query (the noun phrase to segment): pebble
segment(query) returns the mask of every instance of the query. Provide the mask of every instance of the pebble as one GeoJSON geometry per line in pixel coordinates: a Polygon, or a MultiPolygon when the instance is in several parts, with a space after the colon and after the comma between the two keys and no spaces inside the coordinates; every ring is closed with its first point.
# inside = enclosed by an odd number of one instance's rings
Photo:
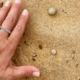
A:
{"type": "Polygon", "coordinates": [[[56,11],[56,9],[54,8],[50,8],[48,11],[49,15],[55,15],[56,11]]]}
{"type": "Polygon", "coordinates": [[[55,55],[57,54],[57,51],[53,49],[51,52],[54,56],[55,55]]]}
{"type": "Polygon", "coordinates": [[[36,57],[37,57],[37,54],[35,53],[31,56],[36,57]]]}

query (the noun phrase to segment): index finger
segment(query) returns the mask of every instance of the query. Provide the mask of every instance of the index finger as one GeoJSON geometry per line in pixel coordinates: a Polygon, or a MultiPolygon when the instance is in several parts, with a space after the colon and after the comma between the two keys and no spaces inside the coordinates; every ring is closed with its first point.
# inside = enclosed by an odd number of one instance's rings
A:
{"type": "Polygon", "coordinates": [[[25,9],[22,13],[18,22],[16,26],[12,32],[8,39],[11,43],[14,43],[12,44],[13,46],[15,50],[24,32],[25,26],[28,19],[28,11],[25,9]]]}

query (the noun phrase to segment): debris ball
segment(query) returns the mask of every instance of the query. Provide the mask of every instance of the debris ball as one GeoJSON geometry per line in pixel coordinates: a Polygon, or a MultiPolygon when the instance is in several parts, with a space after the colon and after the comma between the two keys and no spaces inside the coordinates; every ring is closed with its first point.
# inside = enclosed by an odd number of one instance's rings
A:
{"type": "Polygon", "coordinates": [[[56,55],[57,53],[57,51],[53,49],[52,51],[51,51],[53,55],[56,55]]]}
{"type": "Polygon", "coordinates": [[[56,11],[56,9],[54,8],[50,8],[48,11],[49,15],[55,15],[56,11]]]}

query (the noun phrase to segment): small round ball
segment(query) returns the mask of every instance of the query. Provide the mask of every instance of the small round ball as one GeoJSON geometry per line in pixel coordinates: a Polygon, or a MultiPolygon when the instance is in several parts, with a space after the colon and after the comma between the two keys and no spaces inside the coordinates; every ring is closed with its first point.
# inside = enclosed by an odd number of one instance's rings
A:
{"type": "Polygon", "coordinates": [[[50,8],[48,11],[49,14],[51,15],[55,15],[56,11],[56,9],[54,8],[50,8]]]}
{"type": "Polygon", "coordinates": [[[55,55],[57,54],[57,51],[53,49],[51,52],[54,56],[55,55]]]}

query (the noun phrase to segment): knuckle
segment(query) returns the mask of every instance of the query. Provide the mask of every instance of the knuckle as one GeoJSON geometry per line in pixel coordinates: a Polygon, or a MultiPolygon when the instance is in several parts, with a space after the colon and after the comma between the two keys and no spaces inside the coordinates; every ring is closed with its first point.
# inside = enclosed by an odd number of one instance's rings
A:
{"type": "Polygon", "coordinates": [[[20,19],[21,22],[26,22],[26,17],[21,16],[20,19]]]}
{"type": "Polygon", "coordinates": [[[29,71],[26,69],[25,69],[22,75],[23,77],[27,77],[25,76],[29,77],[29,71]]]}
{"type": "Polygon", "coordinates": [[[19,6],[21,5],[14,4],[12,7],[13,10],[18,11],[19,10],[19,6]]]}
{"type": "Polygon", "coordinates": [[[16,30],[19,31],[23,31],[23,29],[22,25],[18,24],[16,27],[16,30]]]}
{"type": "Polygon", "coordinates": [[[20,19],[21,21],[25,19],[21,16],[20,19]]]}
{"type": "Polygon", "coordinates": [[[10,22],[14,22],[14,17],[10,15],[6,18],[6,21],[10,22]]]}
{"type": "Polygon", "coordinates": [[[4,12],[8,9],[5,7],[4,7],[2,8],[2,12],[4,12]]]}

